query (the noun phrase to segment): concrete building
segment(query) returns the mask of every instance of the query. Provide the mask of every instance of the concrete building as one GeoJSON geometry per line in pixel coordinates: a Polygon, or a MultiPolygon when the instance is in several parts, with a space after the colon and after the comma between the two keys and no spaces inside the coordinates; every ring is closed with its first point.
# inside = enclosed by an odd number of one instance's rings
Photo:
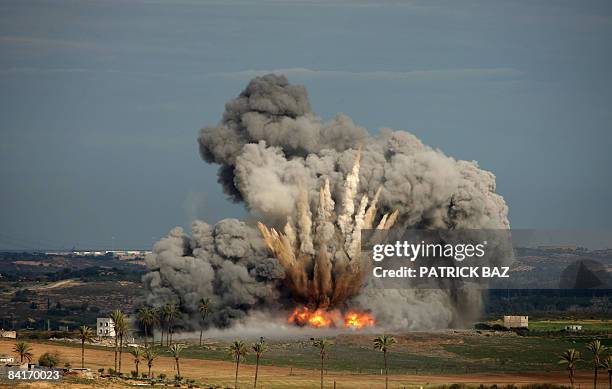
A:
{"type": "Polygon", "coordinates": [[[16,331],[9,331],[1,329],[0,330],[0,338],[6,338],[15,339],[17,338],[16,331]]]}
{"type": "Polygon", "coordinates": [[[504,326],[507,328],[528,328],[528,316],[504,316],[504,326]]]}
{"type": "Polygon", "coordinates": [[[582,325],[571,324],[573,325],[568,325],[564,327],[565,331],[574,332],[578,332],[582,330],[582,325]]]}
{"type": "Polygon", "coordinates": [[[15,360],[13,356],[7,355],[0,355],[0,364],[10,364],[15,362],[15,360]]]}
{"type": "Polygon", "coordinates": [[[97,329],[96,333],[97,337],[101,338],[108,337],[115,337],[115,333],[113,320],[110,318],[97,318],[97,326],[96,324],[97,329]]]}

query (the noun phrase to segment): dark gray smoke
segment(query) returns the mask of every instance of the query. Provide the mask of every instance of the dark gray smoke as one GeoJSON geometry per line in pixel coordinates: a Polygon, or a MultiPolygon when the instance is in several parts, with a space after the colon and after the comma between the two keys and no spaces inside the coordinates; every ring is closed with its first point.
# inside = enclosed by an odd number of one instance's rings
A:
{"type": "MultiPolygon", "coordinates": [[[[362,149],[357,200],[364,194],[373,199],[378,188],[382,187],[378,204],[378,216],[399,209],[398,227],[452,229],[470,228],[509,229],[506,205],[502,197],[495,193],[495,175],[479,168],[476,162],[459,161],[425,145],[409,132],[381,129],[378,136],[373,136],[342,113],[326,123],[311,111],[307,92],[303,86],[291,85],[284,76],[271,74],[253,79],[237,98],[227,102],[221,124],[203,128],[198,139],[201,155],[206,162],[219,164],[219,180],[227,194],[236,201],[242,201],[253,216],[269,225],[280,227],[291,217],[295,217],[296,202],[300,194],[307,191],[311,208],[316,209],[319,190],[329,178],[333,198],[340,199],[344,179],[353,166],[358,147],[362,149]]],[[[224,220],[213,227],[201,222],[194,222],[191,239],[178,228],[156,244],[153,254],[146,260],[151,272],[145,278],[149,304],[160,305],[168,301],[179,302],[184,309],[186,321],[193,317],[199,298],[211,297],[216,309],[212,321],[218,325],[226,325],[254,310],[282,305],[289,299],[281,294],[282,266],[266,251],[258,231],[236,220],[224,220]]],[[[480,309],[480,294],[471,292],[457,296],[445,291],[384,290],[369,282],[352,303],[375,314],[380,323],[389,327],[419,329],[442,328],[462,322],[480,309]]]]}
{"type": "Polygon", "coordinates": [[[184,320],[197,322],[200,315],[198,311],[199,303],[202,298],[210,298],[214,307],[208,321],[220,326],[228,326],[233,320],[242,318],[251,308],[265,306],[274,307],[279,299],[280,294],[277,282],[285,277],[283,271],[276,259],[269,256],[258,231],[235,219],[225,219],[213,226],[197,220],[192,225],[192,234],[189,238],[180,227],[174,228],[167,237],[156,243],[151,254],[145,259],[149,272],[143,277],[147,292],[147,303],[153,306],[158,306],[168,303],[178,304],[185,315],[184,320]]]}

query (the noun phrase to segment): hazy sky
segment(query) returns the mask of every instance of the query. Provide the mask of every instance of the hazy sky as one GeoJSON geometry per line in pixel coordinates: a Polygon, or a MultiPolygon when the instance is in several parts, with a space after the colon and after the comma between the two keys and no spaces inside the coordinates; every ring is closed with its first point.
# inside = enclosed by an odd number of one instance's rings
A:
{"type": "Polygon", "coordinates": [[[123,247],[146,248],[175,225],[187,226],[195,216],[213,222],[222,218],[245,216],[242,206],[228,202],[216,182],[216,166],[205,165],[198,155],[196,139],[200,127],[218,122],[225,102],[239,93],[250,78],[261,71],[283,70],[291,81],[307,86],[314,110],[327,119],[342,111],[373,132],[384,126],[411,131],[428,144],[458,158],[474,160],[497,175],[498,190],[509,204],[511,226],[523,228],[612,228],[611,194],[612,190],[612,1],[451,1],[447,2],[313,1],[206,2],[188,1],[0,1],[0,248],[123,247]]]}

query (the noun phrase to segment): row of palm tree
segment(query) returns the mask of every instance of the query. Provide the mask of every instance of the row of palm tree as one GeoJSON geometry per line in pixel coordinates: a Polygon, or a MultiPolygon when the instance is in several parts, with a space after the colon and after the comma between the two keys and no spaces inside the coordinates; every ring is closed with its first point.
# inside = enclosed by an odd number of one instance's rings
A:
{"type": "MultiPolygon", "coordinates": [[[[392,346],[396,343],[396,339],[392,336],[384,334],[373,339],[374,349],[383,352],[385,376],[385,389],[388,389],[388,353],[392,346]]],[[[246,344],[240,340],[235,340],[228,348],[229,353],[235,363],[235,379],[234,388],[238,389],[238,381],[239,369],[241,360],[247,356],[249,350],[246,344]]],[[[328,356],[330,348],[334,343],[329,339],[323,338],[313,340],[313,345],[318,351],[320,362],[320,388],[324,389],[324,380],[325,360],[328,356]]],[[[263,339],[251,345],[251,349],[255,354],[256,360],[254,381],[253,388],[257,389],[258,373],[260,360],[263,355],[268,349],[267,345],[263,339]]],[[[177,371],[178,369],[178,358],[177,360],[177,371]]]]}
{"type": "MultiPolygon", "coordinates": [[[[145,335],[145,345],[150,334],[152,338],[150,343],[153,343],[153,333],[155,328],[159,328],[161,333],[160,346],[164,346],[164,333],[166,336],[166,346],[172,345],[172,338],[174,331],[176,319],[180,316],[181,312],[179,307],[175,304],[169,303],[157,308],[145,307],[140,308],[137,314],[137,318],[143,327],[145,335]]],[[[204,322],[212,310],[211,300],[208,298],[202,298],[197,306],[203,322],[204,322]]],[[[202,345],[203,328],[201,326],[199,344],[202,345]]]]}
{"type": "MultiPolygon", "coordinates": [[[[111,314],[115,331],[115,371],[121,373],[121,366],[123,347],[123,339],[128,330],[127,318],[119,309],[111,314]]],[[[138,347],[130,349],[130,353],[133,357],[137,375],[139,372],[139,365],[143,357],[147,362],[149,378],[153,362],[157,357],[153,343],[145,347],[144,352],[138,347]]],[[[385,376],[385,388],[388,389],[388,358],[387,353],[396,341],[394,337],[389,335],[382,335],[373,339],[374,349],[383,352],[385,376]]],[[[238,389],[238,377],[241,359],[246,357],[249,351],[247,346],[242,340],[236,340],[229,346],[228,351],[236,364],[235,377],[235,388],[238,389]]],[[[320,360],[320,383],[322,389],[324,385],[324,363],[332,344],[331,340],[324,338],[313,340],[313,346],[318,349],[320,360]]],[[[251,344],[251,350],[255,353],[256,361],[254,384],[253,388],[257,388],[259,366],[261,358],[269,348],[262,337],[258,342],[251,344]]],[[[79,337],[81,341],[81,367],[84,368],[84,358],[85,342],[91,342],[95,335],[92,329],[84,325],[79,328],[79,337]]],[[[177,376],[181,378],[180,367],[180,355],[185,346],[181,344],[172,344],[169,349],[176,363],[177,376]]],[[[20,356],[22,363],[24,359],[31,361],[31,348],[26,342],[18,342],[14,349],[20,356]]],[[[202,300],[208,305],[209,301],[202,300]]],[[[171,330],[167,336],[171,336],[171,330]]]]}
{"type": "MultiPolygon", "coordinates": [[[[127,321],[124,315],[119,311],[114,311],[112,316],[118,336],[119,340],[115,347],[115,371],[120,373],[121,365],[121,359],[123,347],[123,337],[127,332],[127,321]],[[116,348],[120,345],[119,350],[116,348]]],[[[147,362],[148,370],[148,376],[151,377],[151,371],[154,361],[158,356],[152,344],[142,349],[139,347],[134,347],[129,350],[133,358],[137,375],[139,372],[139,367],[140,363],[143,359],[147,362]]],[[[78,334],[81,344],[81,368],[84,368],[85,356],[85,343],[94,341],[95,333],[92,328],[83,325],[79,327],[78,334]]],[[[30,344],[24,341],[20,341],[15,344],[13,351],[20,357],[20,364],[25,361],[32,362],[33,357],[32,348],[30,344]]],[[[175,360],[178,376],[180,376],[180,365],[179,360],[181,351],[186,347],[180,344],[173,344],[169,349],[175,360]]]]}
{"type": "MultiPolygon", "coordinates": [[[[593,368],[593,387],[597,389],[597,385],[599,369],[606,371],[608,375],[609,388],[612,389],[612,356],[609,349],[598,340],[594,340],[586,345],[587,350],[592,354],[593,368]]],[[[115,371],[121,373],[121,362],[123,347],[123,339],[127,332],[128,328],[126,316],[118,310],[113,312],[111,316],[113,320],[116,334],[115,341],[115,371]]],[[[566,365],[571,387],[574,388],[576,370],[578,362],[583,361],[580,351],[573,348],[565,351],[560,357],[559,364],[566,365]]],[[[374,349],[382,352],[385,372],[385,389],[388,389],[388,352],[396,342],[395,337],[388,335],[382,335],[373,339],[374,349]]],[[[145,347],[144,351],[137,347],[130,350],[138,374],[141,360],[147,360],[148,376],[151,377],[151,371],[154,361],[158,356],[152,344],[145,347]]],[[[236,340],[227,348],[235,364],[235,389],[238,389],[238,381],[240,362],[249,354],[249,348],[242,340],[236,340]]],[[[320,387],[324,388],[324,380],[325,360],[333,343],[329,339],[322,338],[313,340],[313,346],[318,349],[320,360],[320,387]]],[[[253,388],[257,388],[259,366],[261,358],[269,348],[263,339],[252,344],[250,348],[255,354],[256,360],[254,383],[253,388]]],[[[84,368],[85,351],[85,343],[94,340],[95,332],[89,327],[84,325],[79,328],[79,338],[81,342],[81,367],[84,368]]],[[[20,363],[26,361],[31,362],[33,357],[32,348],[27,342],[20,341],[15,344],[13,351],[20,357],[20,363]]],[[[181,344],[172,344],[169,350],[175,360],[177,376],[181,378],[180,367],[180,356],[185,347],[181,344]]],[[[171,336],[170,330],[167,336],[171,336]]]]}
{"type": "MultiPolygon", "coordinates": [[[[237,389],[238,387],[238,376],[240,363],[242,358],[246,357],[249,351],[247,345],[243,341],[239,340],[235,340],[228,348],[229,353],[232,358],[236,364],[235,377],[235,383],[234,387],[237,389]]],[[[263,339],[251,345],[251,349],[255,352],[256,358],[256,366],[254,382],[254,388],[258,387],[257,386],[258,372],[259,367],[260,359],[267,350],[267,345],[263,339]]]]}
{"type": "Polygon", "coordinates": [[[166,335],[166,346],[170,346],[172,343],[172,338],[174,331],[176,319],[180,316],[181,312],[179,307],[175,304],[169,303],[157,308],[144,307],[139,309],[136,317],[143,327],[145,335],[145,344],[146,344],[150,333],[151,337],[151,343],[154,343],[153,335],[156,327],[160,329],[161,336],[160,341],[160,346],[164,346],[164,335],[166,335]]]}
{"type": "MultiPolygon", "coordinates": [[[[593,355],[593,385],[594,389],[597,388],[598,375],[599,369],[604,369],[608,375],[608,379],[609,389],[612,389],[612,355],[609,354],[610,349],[605,346],[598,340],[594,340],[587,344],[587,350],[593,355]]],[[[575,377],[578,362],[583,361],[580,351],[573,348],[567,350],[562,354],[560,356],[559,364],[565,365],[568,372],[568,377],[572,388],[574,387],[575,377]]]]}
{"type": "Polygon", "coordinates": [[[112,320],[115,333],[115,342],[114,359],[114,363],[115,371],[121,373],[122,367],[122,363],[123,343],[124,339],[127,335],[129,330],[129,325],[127,316],[120,310],[115,310],[110,315],[112,320]]]}
{"type": "Polygon", "coordinates": [[[139,368],[140,364],[143,360],[147,362],[148,372],[148,377],[151,377],[151,371],[154,361],[158,356],[152,345],[147,346],[143,349],[139,347],[135,347],[131,348],[129,352],[133,358],[133,360],[135,367],[135,371],[137,376],[141,373],[139,368]]]}

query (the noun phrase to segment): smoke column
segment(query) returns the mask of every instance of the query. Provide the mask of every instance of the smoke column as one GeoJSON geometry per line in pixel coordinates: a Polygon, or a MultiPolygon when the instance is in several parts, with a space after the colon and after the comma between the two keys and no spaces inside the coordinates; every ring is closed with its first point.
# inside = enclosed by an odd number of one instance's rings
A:
{"type": "Polygon", "coordinates": [[[342,261],[350,264],[352,251],[358,246],[358,231],[364,227],[389,224],[404,228],[469,229],[509,229],[506,203],[495,191],[495,175],[479,168],[476,162],[457,160],[425,145],[411,133],[384,128],[374,137],[343,113],[326,122],[313,113],[304,87],[290,84],[284,76],[271,74],[253,79],[239,96],[227,103],[220,124],[201,129],[198,139],[201,157],[207,162],[219,165],[219,182],[232,200],[243,203],[253,217],[262,223],[258,228],[236,220],[222,220],[213,227],[199,220],[193,223],[190,237],[177,227],[156,245],[147,260],[149,272],[144,278],[148,304],[158,306],[172,301],[182,307],[184,327],[198,327],[197,303],[202,298],[209,297],[215,307],[206,325],[228,326],[252,312],[263,310],[284,311],[299,301],[318,305],[343,304],[373,312],[380,325],[390,329],[431,329],[462,325],[479,314],[482,298],[479,291],[452,292],[445,290],[391,290],[378,287],[375,280],[356,287],[336,302],[329,276],[337,283],[342,273],[342,261]],[[308,256],[308,260],[299,261],[307,269],[298,271],[278,258],[281,245],[289,253],[308,256]],[[302,286],[286,287],[292,284],[311,281],[318,288],[314,297],[300,292],[302,286]],[[345,257],[337,256],[340,251],[345,251],[345,257]]]}

